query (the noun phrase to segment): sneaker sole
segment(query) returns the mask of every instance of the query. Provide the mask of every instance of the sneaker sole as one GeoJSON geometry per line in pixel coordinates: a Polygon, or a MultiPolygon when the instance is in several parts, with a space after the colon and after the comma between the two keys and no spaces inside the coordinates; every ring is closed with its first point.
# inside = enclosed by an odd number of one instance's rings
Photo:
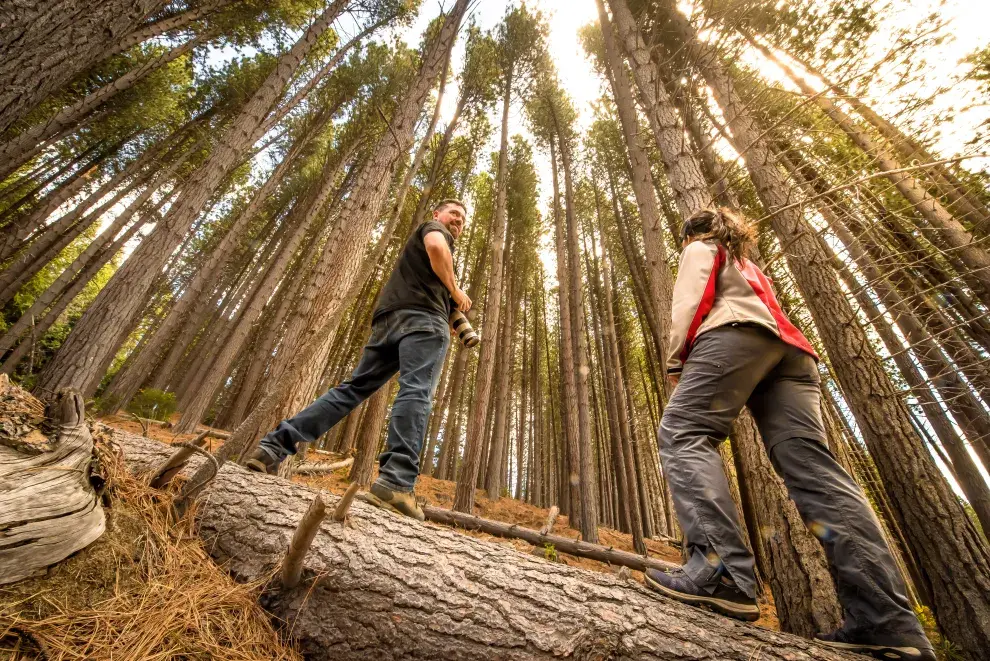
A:
{"type": "Polygon", "coordinates": [[[417,517],[405,513],[393,506],[387,502],[382,500],[369,491],[358,494],[357,499],[377,507],[394,513],[400,516],[416,520],[422,520],[417,517]]]}
{"type": "Polygon", "coordinates": [[[744,606],[737,603],[712,597],[690,595],[669,589],[653,580],[647,575],[645,579],[649,587],[675,600],[695,606],[706,606],[724,615],[749,622],[756,621],[760,616],[759,606],[744,606]]]}
{"type": "Polygon", "coordinates": [[[253,472],[256,472],[268,474],[269,472],[266,465],[259,460],[255,459],[249,459],[244,464],[247,469],[253,472]]]}
{"type": "Polygon", "coordinates": [[[830,641],[816,640],[826,646],[869,656],[879,659],[894,661],[932,661],[936,659],[934,652],[910,646],[900,647],[846,643],[830,641]]]}

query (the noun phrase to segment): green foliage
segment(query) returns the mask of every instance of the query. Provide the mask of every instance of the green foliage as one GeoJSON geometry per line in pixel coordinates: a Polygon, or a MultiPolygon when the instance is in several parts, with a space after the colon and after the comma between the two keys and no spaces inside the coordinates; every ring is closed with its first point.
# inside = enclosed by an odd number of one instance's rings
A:
{"type": "Polygon", "coordinates": [[[134,415],[152,420],[167,421],[175,413],[177,405],[175,394],[152,388],[140,390],[130,402],[126,410],[134,415]]]}
{"type": "Polygon", "coordinates": [[[550,543],[546,543],[544,546],[544,556],[548,561],[556,563],[559,562],[559,557],[554,545],[550,543]]]}
{"type": "Polygon", "coordinates": [[[507,82],[515,93],[524,94],[546,58],[547,42],[549,27],[541,11],[531,11],[524,5],[507,8],[505,19],[497,26],[495,39],[497,60],[502,75],[501,88],[504,93],[507,82]]]}

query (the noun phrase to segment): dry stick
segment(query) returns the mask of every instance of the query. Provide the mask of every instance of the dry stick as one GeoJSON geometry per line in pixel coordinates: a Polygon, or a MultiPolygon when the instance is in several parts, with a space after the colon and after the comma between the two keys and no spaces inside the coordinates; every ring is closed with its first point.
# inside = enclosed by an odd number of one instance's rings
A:
{"type": "Polygon", "coordinates": [[[555,522],[559,512],[559,506],[553,505],[550,510],[546,522],[539,532],[540,535],[547,535],[551,533],[555,522]]]}
{"type": "Polygon", "coordinates": [[[423,508],[427,520],[438,523],[479,531],[506,538],[517,538],[539,547],[552,545],[556,551],[641,571],[651,568],[664,571],[681,567],[679,565],[658,559],[646,557],[604,546],[579,541],[556,535],[542,534],[538,531],[511,524],[483,519],[477,516],[429,506],[423,508]]]}
{"type": "Polygon", "coordinates": [[[317,494],[298,525],[290,543],[283,562],[281,576],[282,586],[287,589],[292,589],[300,583],[304,559],[326,513],[326,506],[319,494],[317,494]]]}
{"type": "Polygon", "coordinates": [[[197,437],[188,443],[174,444],[180,446],[178,450],[153,473],[149,483],[150,488],[161,489],[168,485],[171,481],[181,470],[185,465],[190,457],[195,453],[195,448],[202,447],[209,432],[205,431],[200,433],[197,437]]]}
{"type": "Polygon", "coordinates": [[[212,472],[191,487],[187,484],[183,489],[182,495],[174,501],[175,512],[180,516],[185,512],[187,504],[191,502],[205,486],[215,478],[219,472],[220,466],[218,461],[211,452],[188,443],[174,443],[173,445],[190,449],[194,452],[206,456],[211,464],[212,472]]]}
{"type": "Polygon", "coordinates": [[[142,429],[142,435],[146,437],[148,436],[148,427],[147,423],[144,418],[142,418],[134,414],[130,414],[133,419],[139,422],[142,429]]]}
{"type": "Polygon", "coordinates": [[[336,522],[343,522],[345,518],[350,505],[362,485],[357,482],[353,482],[346,491],[339,501],[332,515],[332,520],[336,522]]]}
{"type": "Polygon", "coordinates": [[[222,440],[226,440],[230,438],[230,434],[225,432],[221,432],[210,429],[202,432],[206,437],[210,437],[215,438],[222,440]]]}
{"type": "Polygon", "coordinates": [[[317,464],[312,463],[302,464],[294,469],[294,473],[302,475],[309,475],[329,473],[339,469],[351,466],[354,462],[354,458],[352,457],[339,462],[328,464],[317,464]]]}

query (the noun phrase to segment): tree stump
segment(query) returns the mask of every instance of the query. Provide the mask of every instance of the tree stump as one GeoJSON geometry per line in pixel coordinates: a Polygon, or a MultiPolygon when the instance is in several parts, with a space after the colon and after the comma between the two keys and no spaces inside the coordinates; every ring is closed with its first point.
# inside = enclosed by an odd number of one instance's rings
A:
{"type": "Polygon", "coordinates": [[[7,375],[0,375],[0,584],[10,583],[43,573],[47,567],[60,561],[96,540],[105,530],[104,512],[91,480],[94,459],[92,438],[85,420],[83,398],[77,391],[61,391],[53,402],[47,422],[43,405],[27,392],[11,384],[7,375]],[[54,442],[42,430],[49,424],[54,432],[54,442]]]}
{"type": "MultiPolygon", "coordinates": [[[[529,660],[574,659],[781,660],[798,661],[855,659],[796,636],[769,631],[670,601],[618,576],[554,564],[502,545],[464,535],[448,527],[399,517],[358,501],[349,508],[352,527],[324,519],[303,561],[302,581],[289,590],[275,577],[262,595],[262,605],[280,622],[307,659],[392,661],[402,659],[529,660]]],[[[227,463],[197,499],[198,531],[211,555],[240,581],[271,579],[317,490],[227,463]]],[[[113,437],[130,469],[140,473],[158,465],[170,450],[163,444],[119,431],[113,437]]],[[[328,507],[334,507],[341,497],[320,491],[328,507]]],[[[193,456],[190,470],[203,459],[193,456]]]]}

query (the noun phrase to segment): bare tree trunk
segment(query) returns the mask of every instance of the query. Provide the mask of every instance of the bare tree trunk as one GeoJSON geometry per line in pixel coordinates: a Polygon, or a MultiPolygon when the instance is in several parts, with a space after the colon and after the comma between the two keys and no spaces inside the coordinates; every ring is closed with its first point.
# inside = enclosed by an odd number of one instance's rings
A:
{"type": "MultiPolygon", "coordinates": [[[[662,234],[661,216],[656,196],[656,189],[647,153],[639,141],[640,129],[632,93],[632,84],[628,77],[616,43],[612,25],[605,11],[603,0],[597,0],[599,16],[607,60],[607,70],[628,152],[630,167],[630,180],[639,209],[648,269],[648,283],[652,308],[655,312],[658,327],[657,334],[661,341],[669,332],[673,277],[667,262],[667,253],[662,234]]],[[[615,194],[611,171],[609,175],[614,202],[615,194]]],[[[617,213],[616,222],[622,223],[617,213]]]]}
{"type": "Polygon", "coordinates": [[[589,367],[584,304],[574,187],[572,178],[571,145],[554,112],[554,122],[557,128],[565,185],[565,193],[567,229],[568,270],[570,294],[569,301],[571,320],[570,329],[573,337],[575,381],[578,427],[578,471],[581,505],[581,531],[583,540],[590,543],[598,543],[597,525],[598,515],[595,494],[596,483],[588,406],[588,384],[589,367]]]}
{"type": "Polygon", "coordinates": [[[802,521],[781,480],[774,471],[764,451],[760,436],[751,417],[746,412],[735,423],[732,430],[733,456],[739,471],[739,484],[744,485],[745,510],[752,508],[756,520],[747,522],[753,548],[760,548],[761,572],[769,581],[782,630],[809,638],[820,632],[835,630],[841,625],[842,615],[823,549],[802,521]]]}
{"type": "Polygon", "coordinates": [[[168,64],[190,53],[197,47],[208,42],[213,34],[204,34],[192,38],[133,69],[71,105],[64,108],[44,122],[33,126],[0,145],[0,180],[4,179],[36,155],[41,152],[47,141],[64,131],[75,126],[89,114],[121,92],[128,90],[147,76],[168,64]]]}
{"type": "Polygon", "coordinates": [[[579,522],[581,502],[577,472],[579,461],[579,427],[577,410],[578,402],[576,385],[573,337],[569,277],[569,269],[573,267],[569,260],[566,230],[560,209],[560,199],[555,148],[555,140],[550,137],[551,166],[553,178],[556,261],[559,305],[559,354],[561,386],[561,402],[563,422],[566,473],[562,473],[562,486],[567,489],[568,498],[561,509],[572,519],[579,522]]]}
{"type": "MultiPolygon", "coordinates": [[[[579,659],[610,658],[635,660],[684,658],[684,650],[690,647],[694,656],[729,661],[747,661],[759,657],[771,661],[804,657],[828,661],[853,660],[815,642],[733,621],[659,597],[634,582],[628,582],[612,574],[584,570],[553,563],[493,542],[454,533],[448,528],[397,517],[357,500],[349,506],[353,529],[326,520],[320,528],[303,565],[303,582],[289,591],[273,583],[263,596],[263,605],[278,621],[290,623],[292,640],[305,658],[350,660],[377,657],[402,660],[458,657],[485,661],[550,661],[564,657],[579,659]],[[409,587],[409,563],[395,562],[388,551],[414,546],[420,560],[415,587],[409,587]],[[377,586],[374,602],[369,602],[368,585],[377,586]],[[462,624],[438,629],[437,623],[455,621],[462,624]]],[[[264,580],[271,568],[262,560],[282,557],[302,515],[317,491],[273,476],[254,475],[228,464],[202,495],[196,529],[213,557],[241,581],[264,580]]],[[[138,437],[115,435],[132,470],[147,470],[167,456],[167,446],[138,437]]],[[[334,505],[338,497],[321,492],[334,505]]]]}
{"type": "Polygon", "coordinates": [[[20,121],[47,97],[104,57],[107,45],[124,40],[143,20],[164,5],[164,0],[109,0],[95,5],[77,0],[32,0],[3,8],[0,23],[4,28],[0,35],[0,51],[6,53],[0,67],[0,133],[20,121]]]}
{"type": "Polygon", "coordinates": [[[228,130],[150,236],[145,239],[131,257],[102,291],[74,328],[44,372],[39,375],[37,386],[41,391],[53,391],[68,385],[75,385],[87,396],[92,395],[115,353],[131,328],[130,321],[144,301],[152,282],[199,213],[227,175],[239,162],[258,138],[257,129],[313,46],[346,6],[345,0],[337,0],[307,29],[293,47],[281,57],[276,67],[243,108],[228,130]]]}
{"type": "Polygon", "coordinates": [[[454,505],[456,511],[471,513],[474,508],[475,486],[480,468],[483,432],[486,428],[486,415],[491,393],[500,313],[504,264],[503,262],[507,228],[508,133],[508,121],[512,89],[512,72],[508,71],[504,82],[501,138],[497,169],[497,188],[491,256],[491,268],[484,308],[485,315],[481,335],[486,339],[481,344],[473,403],[474,412],[469,421],[463,466],[458,479],[454,505]]]}

